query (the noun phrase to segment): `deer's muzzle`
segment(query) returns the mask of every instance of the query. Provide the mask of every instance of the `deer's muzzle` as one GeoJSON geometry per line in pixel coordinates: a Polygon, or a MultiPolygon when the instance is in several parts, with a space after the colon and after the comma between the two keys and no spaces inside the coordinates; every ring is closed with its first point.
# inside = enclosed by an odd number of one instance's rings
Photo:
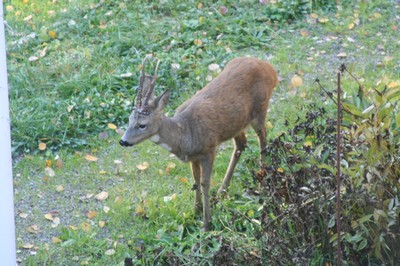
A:
{"type": "Polygon", "coordinates": [[[130,143],[121,139],[119,142],[120,145],[124,147],[132,146],[134,145],[130,143]]]}

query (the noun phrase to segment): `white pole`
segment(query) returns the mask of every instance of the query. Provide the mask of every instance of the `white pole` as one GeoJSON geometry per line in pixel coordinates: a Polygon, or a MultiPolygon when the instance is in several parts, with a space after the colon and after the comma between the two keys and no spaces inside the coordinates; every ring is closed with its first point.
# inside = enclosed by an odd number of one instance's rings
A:
{"type": "Polygon", "coordinates": [[[12,168],[11,149],[10,122],[9,110],[8,87],[6,56],[3,7],[3,1],[0,1],[0,147],[1,145],[0,154],[0,228],[0,259],[1,265],[10,266],[16,266],[16,249],[15,230],[14,211],[13,188],[12,168]]]}

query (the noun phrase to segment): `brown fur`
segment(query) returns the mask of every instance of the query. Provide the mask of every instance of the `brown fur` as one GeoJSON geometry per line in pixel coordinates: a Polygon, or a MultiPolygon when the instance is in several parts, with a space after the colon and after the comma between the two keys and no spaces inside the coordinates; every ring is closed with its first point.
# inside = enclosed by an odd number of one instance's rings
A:
{"type": "Polygon", "coordinates": [[[268,63],[255,58],[236,58],[229,62],[221,73],[205,87],[184,103],[178,108],[174,117],[170,118],[165,116],[162,111],[168,101],[169,92],[164,93],[151,103],[151,115],[143,115],[133,112],[130,118],[129,127],[119,143],[124,146],[130,146],[150,138],[156,143],[169,150],[182,160],[190,162],[193,175],[197,186],[196,193],[196,213],[203,211],[204,219],[204,229],[209,230],[211,221],[209,195],[211,173],[216,151],[219,144],[229,139],[234,139],[235,147],[225,178],[218,192],[224,192],[228,187],[236,165],[242,152],[246,146],[245,130],[248,125],[252,126],[258,134],[261,150],[261,162],[265,159],[264,151],[266,144],[266,136],[265,120],[269,102],[272,92],[278,81],[277,71],[268,63]],[[146,130],[138,129],[139,125],[143,123],[147,125],[146,130]],[[201,193],[205,199],[202,205],[201,193]]]}

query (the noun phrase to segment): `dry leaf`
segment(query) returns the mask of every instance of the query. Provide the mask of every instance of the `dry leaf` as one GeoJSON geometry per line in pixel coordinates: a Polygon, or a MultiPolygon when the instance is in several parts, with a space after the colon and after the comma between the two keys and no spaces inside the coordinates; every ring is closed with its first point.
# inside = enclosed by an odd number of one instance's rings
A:
{"type": "Polygon", "coordinates": [[[56,187],[56,191],[59,192],[65,191],[64,190],[64,189],[63,185],[57,185],[56,187]]]}
{"type": "Polygon", "coordinates": [[[186,183],[184,184],[188,183],[188,179],[183,177],[179,177],[179,181],[182,183],[186,183]]]}
{"type": "Polygon", "coordinates": [[[39,232],[39,228],[38,225],[34,224],[35,225],[32,225],[28,227],[28,232],[33,234],[37,234],[39,232]]]}
{"type": "Polygon", "coordinates": [[[63,162],[59,157],[56,161],[56,167],[59,168],[63,168],[64,167],[64,163],[63,162]]]}
{"type": "Polygon", "coordinates": [[[354,28],[355,26],[355,24],[354,23],[350,23],[348,26],[348,30],[349,28],[350,30],[354,28]]]}
{"type": "Polygon", "coordinates": [[[391,82],[386,86],[390,89],[391,89],[399,86],[399,82],[395,81],[391,82]]]}
{"type": "Polygon", "coordinates": [[[53,220],[53,224],[52,222],[51,227],[53,228],[57,227],[60,223],[60,218],[59,217],[55,217],[53,220]]]}
{"type": "Polygon", "coordinates": [[[48,33],[51,38],[54,39],[58,36],[57,35],[55,31],[49,31],[48,33]]]}
{"type": "Polygon", "coordinates": [[[23,20],[27,22],[28,21],[32,20],[33,16],[34,15],[30,15],[26,17],[23,19],[23,20]]]}
{"type": "Polygon", "coordinates": [[[40,142],[38,146],[39,150],[43,151],[46,150],[47,146],[46,143],[42,142],[40,142]]]}
{"type": "Polygon", "coordinates": [[[266,125],[267,129],[272,129],[273,127],[272,123],[269,121],[268,121],[266,125]]]}
{"type": "Polygon", "coordinates": [[[284,172],[283,168],[278,168],[277,170],[279,173],[283,173],[284,172]]]}
{"type": "Polygon", "coordinates": [[[147,162],[143,162],[143,163],[136,166],[138,169],[143,171],[144,170],[145,170],[149,167],[149,163],[147,162]]]}
{"type": "Polygon", "coordinates": [[[29,243],[24,243],[22,246],[22,248],[27,249],[31,249],[35,246],[33,244],[29,243]]]}
{"type": "Polygon", "coordinates": [[[203,5],[200,1],[197,5],[198,10],[199,9],[202,9],[203,7],[203,5]]]}
{"type": "Polygon", "coordinates": [[[342,58],[346,58],[347,56],[348,55],[344,52],[340,52],[342,53],[337,54],[337,57],[342,58]]]}
{"type": "Polygon", "coordinates": [[[145,212],[144,208],[139,204],[140,205],[137,205],[135,209],[135,213],[138,215],[143,215],[145,212]]]}
{"type": "Polygon", "coordinates": [[[301,36],[305,37],[309,37],[310,33],[309,31],[305,30],[300,30],[300,32],[301,36]]]}
{"type": "Polygon", "coordinates": [[[318,22],[323,24],[329,22],[329,19],[327,18],[320,18],[318,21],[318,22]]]}
{"type": "Polygon", "coordinates": [[[87,222],[81,224],[81,229],[86,232],[89,232],[91,229],[91,224],[89,223],[85,223],[87,222]]]}
{"type": "Polygon", "coordinates": [[[202,40],[198,39],[196,39],[195,38],[194,43],[196,46],[201,46],[203,44],[202,40]]]}
{"type": "Polygon", "coordinates": [[[102,228],[104,227],[106,223],[104,222],[106,221],[101,221],[103,220],[99,221],[99,227],[102,228]]]}
{"type": "Polygon", "coordinates": [[[26,213],[21,212],[19,215],[21,218],[26,219],[28,216],[28,214],[26,213]]]}
{"type": "Polygon", "coordinates": [[[104,212],[107,213],[110,211],[110,207],[106,206],[104,206],[103,209],[104,212]]]}
{"type": "Polygon", "coordinates": [[[98,158],[89,154],[86,154],[85,157],[86,160],[92,162],[94,162],[98,160],[98,158]]]}
{"type": "Polygon", "coordinates": [[[55,174],[54,170],[50,167],[46,167],[45,170],[45,174],[49,177],[54,177],[55,175],[55,174]]]}
{"type": "Polygon", "coordinates": [[[100,201],[102,201],[108,198],[109,195],[108,192],[104,191],[102,192],[101,192],[95,196],[96,199],[100,201]]]}
{"type": "Polygon", "coordinates": [[[221,15],[226,15],[228,11],[228,8],[225,6],[220,6],[220,7],[219,11],[221,15]]]}
{"type": "Polygon", "coordinates": [[[37,61],[39,58],[40,57],[34,56],[30,56],[28,59],[29,62],[37,61]]]}
{"type": "Polygon", "coordinates": [[[291,79],[291,86],[294,87],[298,87],[303,85],[303,81],[301,77],[297,75],[294,75],[291,79]]]}
{"type": "Polygon", "coordinates": [[[54,220],[54,218],[52,214],[50,213],[44,215],[45,219],[52,221],[54,220]]]}
{"type": "Polygon", "coordinates": [[[220,67],[219,65],[214,63],[215,64],[211,64],[208,66],[208,70],[212,72],[217,72],[221,71],[220,67]]]}
{"type": "Polygon", "coordinates": [[[105,255],[111,256],[111,255],[115,254],[115,250],[113,249],[108,249],[110,250],[106,250],[105,255]]]}
{"type": "Polygon", "coordinates": [[[90,211],[87,213],[87,217],[90,219],[91,219],[97,216],[97,212],[95,211],[90,211]]]}
{"type": "Polygon", "coordinates": [[[173,168],[174,169],[176,166],[176,164],[172,162],[170,162],[167,167],[166,169],[166,173],[169,174],[173,168]]]}
{"type": "Polygon", "coordinates": [[[113,130],[117,129],[117,126],[116,125],[112,123],[108,123],[107,127],[108,125],[108,129],[109,128],[113,130]]]}
{"type": "Polygon", "coordinates": [[[60,238],[56,237],[52,237],[52,242],[53,244],[57,244],[62,243],[62,240],[60,238]]]}

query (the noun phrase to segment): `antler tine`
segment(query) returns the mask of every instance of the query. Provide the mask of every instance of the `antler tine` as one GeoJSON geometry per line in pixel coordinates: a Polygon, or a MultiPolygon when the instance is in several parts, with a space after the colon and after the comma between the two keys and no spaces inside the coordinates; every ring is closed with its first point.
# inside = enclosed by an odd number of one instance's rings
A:
{"type": "Polygon", "coordinates": [[[145,96],[144,101],[145,106],[147,105],[151,95],[152,95],[152,94],[154,90],[155,84],[157,77],[158,68],[160,63],[160,61],[161,60],[157,59],[157,63],[154,74],[153,80],[151,81],[151,85],[149,90],[147,92],[145,96]]]}
{"type": "Polygon", "coordinates": [[[151,54],[149,54],[143,59],[142,64],[142,68],[140,80],[137,96],[136,102],[136,106],[137,108],[141,108],[142,104],[142,92],[144,83],[145,75],[145,66],[147,61],[151,56],[151,54]]]}

